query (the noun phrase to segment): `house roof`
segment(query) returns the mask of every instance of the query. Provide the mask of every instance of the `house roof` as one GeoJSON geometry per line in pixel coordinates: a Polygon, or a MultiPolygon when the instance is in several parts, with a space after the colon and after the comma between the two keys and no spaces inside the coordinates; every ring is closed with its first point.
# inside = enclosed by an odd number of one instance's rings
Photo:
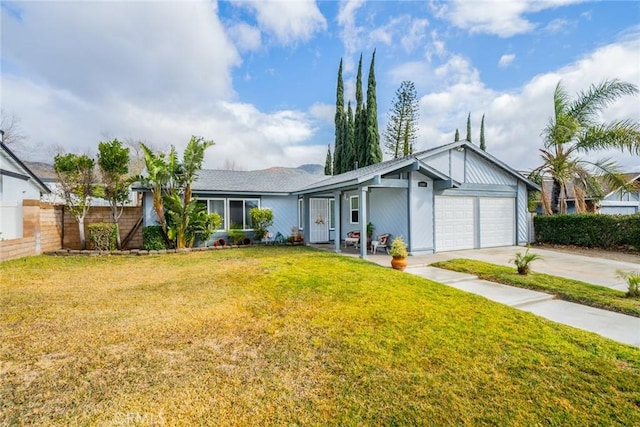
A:
{"type": "Polygon", "coordinates": [[[263,170],[249,171],[237,171],[204,169],[200,171],[192,186],[193,191],[202,194],[222,194],[226,193],[241,194],[303,194],[361,185],[370,181],[374,182],[376,178],[401,171],[416,170],[436,180],[450,181],[453,186],[460,185],[448,176],[432,167],[425,162],[429,157],[458,147],[463,147],[472,151],[524,182],[531,188],[539,190],[537,185],[509,166],[470,143],[466,141],[459,141],[418,152],[401,158],[390,160],[329,177],[323,175],[311,174],[299,169],[277,167],[263,170]]]}
{"type": "Polygon", "coordinates": [[[338,187],[342,187],[353,184],[359,184],[373,179],[374,177],[392,173],[410,166],[415,166],[428,176],[436,179],[449,180],[449,177],[426,164],[424,160],[434,155],[459,147],[463,147],[471,150],[508,172],[508,173],[525,182],[531,188],[539,190],[539,186],[525,177],[514,169],[472,144],[466,141],[458,141],[452,143],[417,152],[404,157],[383,162],[333,176],[312,184],[299,190],[299,193],[304,193],[311,192],[323,189],[325,190],[338,187]]]}
{"type": "MultiPolygon", "coordinates": [[[[570,181],[566,185],[567,190],[565,195],[564,189],[561,189],[561,197],[564,197],[568,200],[575,200],[574,186],[574,182],[570,181]]],[[[635,180],[640,182],[640,175],[639,171],[634,173],[622,173],[621,175],[626,183],[632,184],[635,180]]],[[[604,180],[600,180],[600,185],[603,187],[604,199],[617,192],[620,188],[611,189],[604,180]]],[[[545,193],[551,194],[553,183],[552,179],[544,179],[543,184],[545,193]]],[[[587,201],[593,199],[593,195],[590,194],[586,196],[587,201]]]]}
{"type": "Polygon", "coordinates": [[[192,186],[194,192],[203,193],[249,193],[254,194],[258,193],[287,194],[325,178],[324,175],[311,174],[300,169],[282,168],[275,167],[263,170],[247,171],[214,170],[204,169],[200,171],[192,186]]]}
{"type": "MultiPolygon", "coordinates": [[[[0,142],[1,149],[15,165],[25,173],[27,178],[33,180],[33,183],[39,188],[42,193],[48,194],[52,191],[43,183],[41,179],[36,176],[30,168],[25,165],[5,144],[0,142]]],[[[1,171],[5,173],[9,171],[1,171]]]]}

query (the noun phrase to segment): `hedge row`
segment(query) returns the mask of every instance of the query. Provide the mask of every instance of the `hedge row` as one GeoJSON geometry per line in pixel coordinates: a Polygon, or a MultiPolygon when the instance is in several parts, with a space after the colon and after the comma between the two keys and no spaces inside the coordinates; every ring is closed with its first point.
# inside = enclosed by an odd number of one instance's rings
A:
{"type": "Polygon", "coordinates": [[[538,243],[547,243],[571,245],[590,247],[610,248],[630,246],[640,250],[640,214],[628,215],[581,214],[569,214],[565,215],[539,215],[534,218],[535,238],[538,243]]]}

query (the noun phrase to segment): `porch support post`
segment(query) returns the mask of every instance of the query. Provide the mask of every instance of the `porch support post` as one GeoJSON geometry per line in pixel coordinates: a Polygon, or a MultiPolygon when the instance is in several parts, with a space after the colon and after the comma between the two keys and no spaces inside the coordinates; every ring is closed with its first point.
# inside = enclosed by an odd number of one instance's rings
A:
{"type": "Polygon", "coordinates": [[[340,216],[341,208],[341,194],[340,190],[333,193],[334,201],[334,210],[333,214],[334,222],[334,238],[335,252],[340,254],[341,250],[341,214],[340,216]]]}
{"type": "Polygon", "coordinates": [[[303,198],[303,228],[304,244],[309,246],[310,242],[310,199],[308,195],[304,195],[303,198]]]}
{"type": "Polygon", "coordinates": [[[360,194],[359,200],[360,206],[359,205],[360,234],[360,258],[365,259],[367,258],[368,245],[367,242],[367,224],[368,220],[367,207],[367,199],[368,187],[360,187],[360,194]]]}

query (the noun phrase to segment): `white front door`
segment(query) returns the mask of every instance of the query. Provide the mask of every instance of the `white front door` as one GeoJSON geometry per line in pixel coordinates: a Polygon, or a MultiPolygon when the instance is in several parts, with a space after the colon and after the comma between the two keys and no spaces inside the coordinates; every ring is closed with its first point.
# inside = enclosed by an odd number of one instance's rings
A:
{"type": "Polygon", "coordinates": [[[312,199],[310,201],[310,243],[321,243],[329,241],[329,206],[328,199],[312,199]]]}

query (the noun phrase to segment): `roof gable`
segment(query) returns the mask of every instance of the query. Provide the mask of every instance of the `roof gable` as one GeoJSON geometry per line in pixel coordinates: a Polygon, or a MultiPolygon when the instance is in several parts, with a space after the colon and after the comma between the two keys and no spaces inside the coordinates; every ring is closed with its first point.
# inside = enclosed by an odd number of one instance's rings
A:
{"type": "Polygon", "coordinates": [[[32,181],[35,186],[43,193],[48,194],[52,191],[29,169],[8,147],[4,143],[0,143],[1,151],[4,157],[14,165],[18,170],[22,171],[23,174],[27,176],[29,181],[32,181]]]}

